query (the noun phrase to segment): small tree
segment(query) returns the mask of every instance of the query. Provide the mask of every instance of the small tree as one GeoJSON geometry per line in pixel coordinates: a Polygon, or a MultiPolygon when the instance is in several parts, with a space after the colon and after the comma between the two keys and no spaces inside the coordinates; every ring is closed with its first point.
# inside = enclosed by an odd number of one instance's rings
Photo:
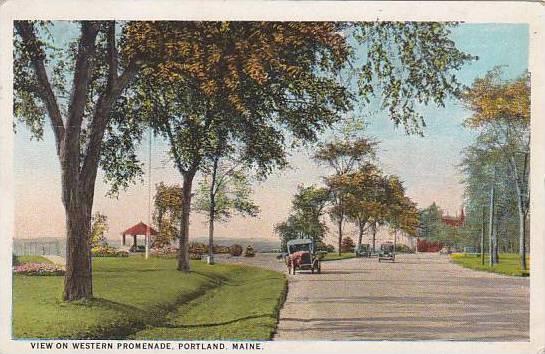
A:
{"type": "Polygon", "coordinates": [[[105,235],[109,229],[107,216],[97,211],[92,217],[91,222],[91,229],[89,242],[91,248],[98,247],[96,246],[107,244],[107,241],[105,235]]]}
{"type": "Polygon", "coordinates": [[[344,237],[341,246],[341,252],[344,253],[350,253],[354,252],[355,246],[355,244],[352,238],[350,237],[344,237]]]}
{"type": "Polygon", "coordinates": [[[221,162],[221,157],[218,155],[213,158],[210,174],[204,177],[199,184],[194,208],[196,211],[206,215],[208,219],[209,229],[208,263],[213,265],[213,250],[214,226],[216,222],[226,222],[236,213],[243,216],[257,217],[260,208],[252,201],[251,196],[252,190],[247,169],[239,166],[236,162],[221,162]]]}
{"type": "Polygon", "coordinates": [[[154,198],[154,206],[153,219],[159,230],[159,234],[154,239],[153,247],[162,247],[168,245],[177,237],[178,233],[177,225],[179,225],[181,218],[181,211],[182,189],[179,185],[166,185],[162,182],[156,185],[156,192],[154,198]]]}

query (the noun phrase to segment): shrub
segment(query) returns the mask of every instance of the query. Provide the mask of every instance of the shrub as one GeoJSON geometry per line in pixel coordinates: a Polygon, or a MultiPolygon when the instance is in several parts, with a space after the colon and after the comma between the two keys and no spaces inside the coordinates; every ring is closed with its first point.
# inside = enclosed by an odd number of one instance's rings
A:
{"type": "Polygon", "coordinates": [[[415,251],[406,245],[402,244],[396,244],[396,252],[403,253],[414,253],[415,251]]]}
{"type": "Polygon", "coordinates": [[[229,253],[233,256],[239,256],[242,254],[243,250],[242,246],[238,244],[233,244],[233,245],[229,247],[229,253]]]}
{"type": "Polygon", "coordinates": [[[198,242],[193,242],[189,243],[189,253],[192,254],[192,253],[195,254],[202,255],[208,253],[208,245],[198,242]]]}
{"type": "Polygon", "coordinates": [[[151,256],[164,257],[175,257],[177,253],[178,249],[175,247],[169,245],[167,246],[159,247],[155,247],[150,250],[150,254],[151,256]]]}
{"type": "Polygon", "coordinates": [[[203,254],[191,253],[189,253],[189,256],[190,260],[201,260],[203,254]]]}
{"type": "Polygon", "coordinates": [[[13,271],[17,274],[27,275],[32,276],[51,276],[64,275],[65,273],[64,267],[60,265],[48,263],[24,263],[13,267],[13,271]]]}
{"type": "Polygon", "coordinates": [[[122,250],[109,246],[105,245],[107,246],[99,246],[92,248],[91,252],[93,257],[128,257],[129,253],[129,252],[122,250]]]}
{"type": "Polygon", "coordinates": [[[15,266],[19,265],[18,257],[14,254],[12,254],[12,265],[15,266]]]}
{"type": "Polygon", "coordinates": [[[213,248],[213,253],[218,254],[229,254],[230,252],[230,250],[228,246],[216,245],[214,245],[213,248]]]}
{"type": "Polygon", "coordinates": [[[254,257],[256,253],[254,249],[251,245],[248,245],[245,250],[244,256],[247,257],[254,257]]]}
{"type": "Polygon", "coordinates": [[[350,253],[354,252],[355,246],[355,244],[352,238],[348,237],[344,237],[341,244],[341,252],[346,253],[350,253]]]}
{"type": "Polygon", "coordinates": [[[418,251],[421,252],[438,252],[443,248],[443,244],[442,243],[437,241],[433,242],[425,240],[418,240],[418,251]]]}

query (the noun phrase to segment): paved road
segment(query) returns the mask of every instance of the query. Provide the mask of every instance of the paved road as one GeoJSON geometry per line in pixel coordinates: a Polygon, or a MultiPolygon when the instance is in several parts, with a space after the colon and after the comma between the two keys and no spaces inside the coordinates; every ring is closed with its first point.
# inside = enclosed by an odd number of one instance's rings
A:
{"type": "Polygon", "coordinates": [[[435,254],[399,255],[395,263],[381,262],[376,259],[353,259],[323,263],[322,274],[298,274],[289,276],[289,290],[286,302],[280,314],[280,321],[275,340],[497,340],[502,341],[529,340],[529,282],[527,278],[510,277],[464,269],[448,261],[448,257],[435,254]]]}

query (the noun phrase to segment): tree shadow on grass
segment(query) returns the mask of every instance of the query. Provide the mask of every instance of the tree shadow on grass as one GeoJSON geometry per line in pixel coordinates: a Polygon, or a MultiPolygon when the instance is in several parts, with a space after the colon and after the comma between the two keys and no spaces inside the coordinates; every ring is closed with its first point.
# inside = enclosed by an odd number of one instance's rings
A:
{"type": "Polygon", "coordinates": [[[167,323],[160,326],[166,328],[197,328],[214,327],[232,324],[235,323],[247,320],[261,318],[270,318],[275,319],[274,315],[268,314],[262,314],[258,315],[251,315],[238,318],[230,320],[219,322],[204,323],[196,324],[179,324],[167,323]]]}

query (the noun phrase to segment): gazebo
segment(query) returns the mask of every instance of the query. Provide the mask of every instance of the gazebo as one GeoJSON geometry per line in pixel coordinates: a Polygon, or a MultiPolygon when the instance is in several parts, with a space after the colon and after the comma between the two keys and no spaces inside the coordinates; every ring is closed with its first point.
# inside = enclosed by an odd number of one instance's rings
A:
{"type": "Polygon", "coordinates": [[[129,235],[133,236],[133,246],[136,251],[137,248],[137,236],[140,235],[146,236],[149,227],[149,230],[150,236],[155,236],[159,233],[151,227],[150,227],[142,222],[139,222],[139,223],[133,226],[122,232],[122,245],[125,246],[126,244],[126,236],[129,235]]]}

